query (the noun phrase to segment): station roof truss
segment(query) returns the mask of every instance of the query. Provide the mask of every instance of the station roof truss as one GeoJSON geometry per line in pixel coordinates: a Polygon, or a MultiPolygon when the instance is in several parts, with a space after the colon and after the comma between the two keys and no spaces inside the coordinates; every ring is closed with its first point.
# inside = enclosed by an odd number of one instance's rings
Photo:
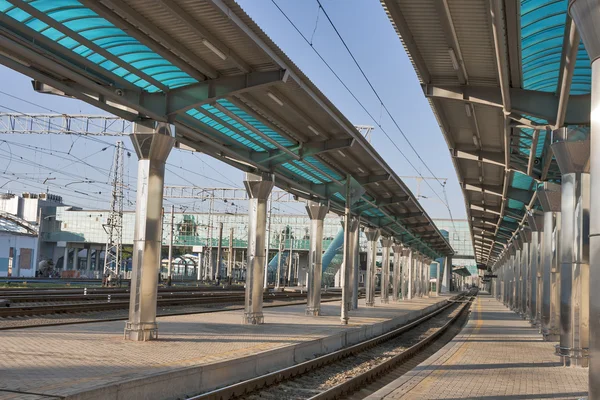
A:
{"type": "Polygon", "coordinates": [[[535,191],[541,181],[560,181],[560,173],[550,147],[552,129],[566,125],[589,126],[591,77],[590,60],[574,29],[567,11],[569,0],[381,0],[384,7],[411,61],[448,145],[464,196],[477,262],[492,266],[523,223],[526,209],[537,208],[535,191]]]}
{"type": "Polygon", "coordinates": [[[36,237],[38,236],[38,226],[22,219],[14,215],[4,212],[0,212],[0,233],[7,233],[13,235],[31,236],[36,237]]]}
{"type": "Polygon", "coordinates": [[[331,203],[332,210],[341,213],[345,202],[345,181],[349,177],[366,189],[355,210],[365,224],[382,228],[383,234],[392,236],[431,257],[453,254],[453,250],[407,187],[362,135],[247,15],[233,0],[161,0],[149,2],[142,0],[0,0],[0,63],[31,77],[38,92],[76,97],[124,119],[143,123],[148,120],[172,123],[175,128],[177,141],[247,172],[274,174],[277,186],[305,199],[331,203]]]}

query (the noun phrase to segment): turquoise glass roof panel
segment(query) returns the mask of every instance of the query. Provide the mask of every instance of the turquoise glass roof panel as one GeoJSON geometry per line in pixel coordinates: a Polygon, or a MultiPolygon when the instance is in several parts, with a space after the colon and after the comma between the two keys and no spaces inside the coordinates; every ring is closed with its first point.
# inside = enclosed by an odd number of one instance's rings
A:
{"type": "Polygon", "coordinates": [[[123,78],[136,86],[149,92],[157,92],[162,90],[158,86],[170,89],[197,83],[198,81],[129,35],[76,0],[37,0],[27,1],[28,5],[42,13],[55,22],[50,26],[45,22],[35,17],[22,8],[17,7],[5,0],[0,0],[0,11],[38,33],[78,55],[85,58],[111,73],[123,78]],[[85,41],[81,37],[93,43],[100,48],[117,58],[119,62],[109,61],[102,55],[85,45],[85,41]],[[152,59],[157,61],[150,65],[135,65],[135,61],[152,59]]]}
{"type": "Polygon", "coordinates": [[[245,137],[233,131],[219,123],[215,120],[194,109],[190,109],[186,113],[197,120],[201,123],[206,125],[235,140],[236,141],[253,150],[259,152],[265,152],[266,150],[245,137]]]}
{"type": "MultiPolygon", "coordinates": [[[[557,92],[561,66],[561,61],[567,14],[568,0],[521,0],[521,52],[524,89],[548,92],[557,92]]],[[[590,92],[591,86],[591,74],[589,58],[582,44],[580,44],[577,57],[571,90],[571,94],[586,94],[590,92]]]]}

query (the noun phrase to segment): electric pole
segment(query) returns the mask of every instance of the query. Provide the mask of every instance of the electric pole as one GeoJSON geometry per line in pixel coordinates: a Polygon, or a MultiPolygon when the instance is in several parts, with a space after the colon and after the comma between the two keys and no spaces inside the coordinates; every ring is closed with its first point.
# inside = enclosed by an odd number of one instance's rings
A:
{"type": "Polygon", "coordinates": [[[123,205],[124,152],[123,142],[117,140],[114,155],[113,168],[111,172],[112,178],[112,191],[111,210],[104,228],[107,234],[107,239],[105,251],[104,268],[103,276],[119,277],[122,258],[122,233],[123,205]]]}

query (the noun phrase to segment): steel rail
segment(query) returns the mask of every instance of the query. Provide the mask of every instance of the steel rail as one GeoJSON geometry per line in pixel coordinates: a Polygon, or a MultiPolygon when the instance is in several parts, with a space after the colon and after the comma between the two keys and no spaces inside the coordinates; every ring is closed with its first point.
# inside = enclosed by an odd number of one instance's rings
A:
{"type": "Polygon", "coordinates": [[[343,383],[330,388],[319,394],[308,399],[310,400],[324,400],[340,398],[342,395],[351,393],[365,384],[373,381],[379,376],[385,373],[401,363],[415,356],[420,351],[448,330],[456,321],[468,308],[469,301],[463,303],[461,310],[449,321],[440,328],[430,335],[404,351],[398,354],[369,370],[363,373],[349,379],[343,383]]]}
{"type": "MultiPolygon", "coordinates": [[[[451,299],[442,307],[424,316],[410,322],[394,330],[376,337],[299,364],[225,387],[195,396],[189,397],[188,400],[221,400],[230,399],[246,395],[258,390],[312,371],[331,364],[348,357],[362,352],[394,338],[414,328],[444,311],[466,295],[463,294],[451,299]]],[[[319,398],[324,392],[316,396],[310,398],[319,398]]],[[[462,313],[466,305],[463,305],[463,309],[458,315],[462,313]]],[[[447,324],[442,328],[446,329],[449,325],[447,324]]],[[[407,350],[413,349],[418,344],[407,350]]],[[[334,397],[321,397],[324,398],[336,398],[334,397]]],[[[338,388],[339,385],[330,389],[338,388]]],[[[455,321],[455,317],[451,322],[455,321]]]]}
{"type": "MultiPolygon", "coordinates": [[[[113,302],[111,297],[110,301],[99,303],[56,305],[30,306],[8,307],[0,308],[0,318],[12,317],[33,316],[56,314],[89,312],[127,309],[130,303],[129,300],[124,301],[120,300],[113,302]]],[[[244,298],[244,293],[225,296],[207,296],[192,298],[158,299],[158,307],[185,305],[218,304],[243,302],[244,298]]],[[[294,293],[272,293],[264,295],[264,301],[275,300],[289,300],[302,299],[306,298],[306,294],[294,293]]],[[[330,298],[340,296],[336,293],[323,293],[324,297],[330,298]]],[[[107,301],[109,295],[106,295],[107,301]]]]}

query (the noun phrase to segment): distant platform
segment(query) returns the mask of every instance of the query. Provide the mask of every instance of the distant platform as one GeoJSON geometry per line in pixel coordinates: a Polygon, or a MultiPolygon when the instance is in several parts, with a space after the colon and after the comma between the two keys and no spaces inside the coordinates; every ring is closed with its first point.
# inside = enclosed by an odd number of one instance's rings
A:
{"type": "Polygon", "coordinates": [[[537,399],[576,399],[587,396],[588,384],[588,369],[576,368],[565,368],[554,354],[554,343],[544,342],[536,329],[491,296],[484,294],[479,296],[471,308],[472,314],[466,326],[455,338],[439,351],[410,372],[369,396],[368,400],[391,399],[489,399],[510,400],[537,399]]]}
{"type": "Polygon", "coordinates": [[[12,330],[0,332],[2,355],[0,362],[0,399],[47,399],[52,397],[74,399],[161,399],[182,398],[283,368],[380,334],[442,306],[450,296],[441,296],[381,305],[376,298],[376,307],[366,308],[362,300],[359,309],[350,312],[350,326],[341,326],[339,318],[339,301],[322,304],[323,317],[305,317],[305,305],[265,309],[265,324],[256,326],[241,325],[243,311],[230,311],[159,318],[159,340],[148,342],[131,342],[123,340],[124,321],[12,330]],[[21,393],[10,393],[1,389],[16,391],[21,393]]]}

